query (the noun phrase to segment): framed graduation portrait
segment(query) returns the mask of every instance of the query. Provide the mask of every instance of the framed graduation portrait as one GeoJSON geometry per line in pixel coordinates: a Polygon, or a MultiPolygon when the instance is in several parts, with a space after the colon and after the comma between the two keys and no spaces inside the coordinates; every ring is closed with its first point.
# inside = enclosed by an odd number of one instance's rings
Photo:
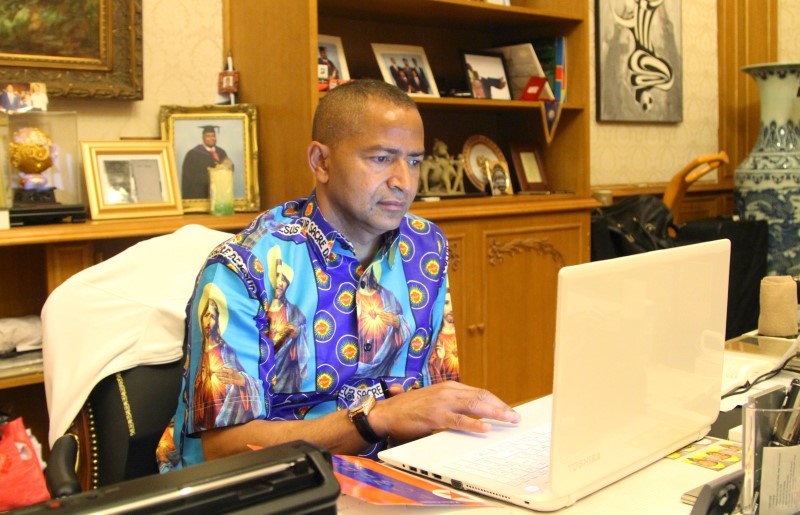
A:
{"type": "Polygon", "coordinates": [[[258,211],[260,207],[257,167],[258,156],[257,147],[257,108],[251,104],[235,104],[230,105],[179,106],[171,105],[161,106],[159,115],[162,139],[170,141],[174,149],[179,187],[185,212],[210,212],[210,180],[209,169],[223,166],[231,168],[233,172],[234,210],[238,212],[258,211]]]}

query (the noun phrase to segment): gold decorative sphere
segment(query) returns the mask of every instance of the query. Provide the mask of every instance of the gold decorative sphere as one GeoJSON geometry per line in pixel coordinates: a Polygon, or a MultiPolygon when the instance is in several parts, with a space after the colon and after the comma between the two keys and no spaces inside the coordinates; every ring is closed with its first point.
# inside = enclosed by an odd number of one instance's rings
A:
{"type": "Polygon", "coordinates": [[[12,135],[12,140],[9,144],[9,148],[12,165],[20,171],[29,174],[38,174],[46,170],[51,167],[53,163],[51,154],[52,140],[46,133],[37,128],[31,127],[26,127],[18,130],[12,135]]]}

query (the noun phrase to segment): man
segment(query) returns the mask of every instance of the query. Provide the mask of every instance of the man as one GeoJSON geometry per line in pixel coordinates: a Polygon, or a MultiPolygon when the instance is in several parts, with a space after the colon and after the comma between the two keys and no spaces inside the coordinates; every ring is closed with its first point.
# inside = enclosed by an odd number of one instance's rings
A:
{"type": "Polygon", "coordinates": [[[14,111],[19,110],[22,106],[21,102],[21,98],[19,94],[17,94],[12,84],[8,84],[5,89],[0,96],[0,105],[7,111],[14,111]]]}
{"type": "Polygon", "coordinates": [[[196,146],[187,152],[182,167],[181,190],[183,199],[209,199],[209,168],[213,168],[223,162],[227,157],[227,152],[216,144],[218,126],[210,125],[201,126],[203,143],[196,146]]]}
{"type": "MultiPolygon", "coordinates": [[[[516,423],[520,416],[491,393],[452,381],[434,383],[434,378],[457,377],[452,371],[431,371],[432,354],[445,320],[447,242],[441,230],[431,223],[407,213],[416,192],[424,145],[422,119],[413,101],[396,87],[380,81],[358,80],[336,87],[321,100],[314,119],[307,159],[317,183],[309,198],[292,201],[259,215],[247,229],[215,248],[201,271],[188,309],[184,387],[176,413],[173,440],[161,446],[160,456],[172,456],[164,468],[175,468],[248,450],[250,445],[270,446],[297,439],[313,442],[337,454],[358,454],[374,457],[388,442],[403,442],[449,428],[484,433],[492,427],[480,417],[516,423]],[[258,381],[261,392],[242,396],[241,403],[263,408],[247,421],[215,419],[216,430],[195,426],[196,377],[204,373],[202,335],[197,307],[210,284],[210,299],[227,307],[222,337],[235,352],[243,374],[258,381]],[[280,359],[288,337],[295,341],[296,359],[280,359]],[[292,271],[280,287],[272,284],[272,274],[286,274],[285,265],[292,271]],[[271,271],[270,253],[279,246],[281,264],[271,271]],[[293,327],[282,336],[272,331],[274,323],[293,327]],[[294,307],[277,314],[274,297],[282,297],[281,305],[294,307]],[[302,356],[298,338],[301,333],[307,344],[302,356]],[[283,380],[287,372],[295,378],[283,380]]],[[[223,404],[213,403],[205,408],[222,414],[223,404]]]]}

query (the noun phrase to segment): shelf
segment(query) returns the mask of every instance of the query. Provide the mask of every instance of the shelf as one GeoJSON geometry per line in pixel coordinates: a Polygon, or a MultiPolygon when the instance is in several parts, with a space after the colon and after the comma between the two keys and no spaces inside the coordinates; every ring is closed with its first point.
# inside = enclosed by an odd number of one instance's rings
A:
{"type": "Polygon", "coordinates": [[[542,8],[533,8],[512,6],[508,7],[471,0],[386,0],[365,2],[364,0],[318,0],[319,14],[372,21],[382,21],[389,19],[399,23],[431,25],[444,25],[485,30],[493,26],[518,27],[540,23],[556,23],[565,21],[577,24],[583,21],[581,14],[572,12],[563,6],[564,2],[537,2],[548,7],[542,8]]]}
{"type": "Polygon", "coordinates": [[[224,231],[237,231],[247,226],[258,213],[237,213],[227,216],[217,216],[206,214],[189,214],[178,216],[111,220],[89,221],[71,224],[67,223],[16,227],[0,231],[0,247],[5,246],[25,245],[136,237],[161,235],[170,233],[185,225],[196,224],[212,229],[224,231]]]}
{"type": "Polygon", "coordinates": [[[43,383],[43,368],[41,363],[36,365],[20,367],[15,375],[9,375],[0,377],[0,390],[17,387],[43,383]]]}
{"type": "Polygon", "coordinates": [[[509,196],[477,196],[462,198],[453,198],[434,201],[415,201],[411,207],[410,212],[423,218],[436,222],[453,219],[478,219],[512,215],[522,215],[577,211],[586,211],[600,205],[593,197],[579,197],[569,194],[517,194],[509,196]]]}
{"type": "MultiPolygon", "coordinates": [[[[419,97],[414,97],[414,100],[421,109],[439,109],[443,110],[452,109],[461,111],[468,110],[487,110],[491,111],[504,110],[539,110],[544,102],[538,101],[512,100],[484,99],[443,97],[439,98],[419,97]]],[[[584,107],[568,102],[563,105],[563,109],[572,110],[580,110],[584,107]]]]}

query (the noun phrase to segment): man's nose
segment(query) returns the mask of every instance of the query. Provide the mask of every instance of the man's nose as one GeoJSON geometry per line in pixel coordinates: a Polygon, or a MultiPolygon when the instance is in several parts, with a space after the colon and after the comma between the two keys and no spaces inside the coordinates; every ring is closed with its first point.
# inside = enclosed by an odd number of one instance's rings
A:
{"type": "Polygon", "coordinates": [[[407,191],[413,183],[413,171],[412,166],[405,159],[398,159],[393,167],[391,176],[389,179],[389,186],[395,188],[407,191]]]}

